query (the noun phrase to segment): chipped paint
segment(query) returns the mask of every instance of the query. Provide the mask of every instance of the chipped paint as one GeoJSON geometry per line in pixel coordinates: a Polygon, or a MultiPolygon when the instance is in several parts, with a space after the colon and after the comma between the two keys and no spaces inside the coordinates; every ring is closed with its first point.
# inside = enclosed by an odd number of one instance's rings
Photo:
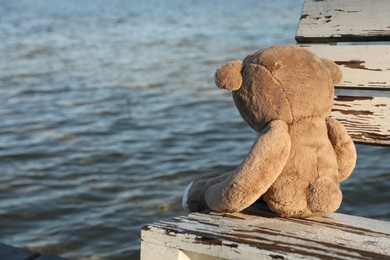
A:
{"type": "Polygon", "coordinates": [[[146,225],[142,227],[142,230],[147,231],[151,230],[149,229],[151,228],[147,225],[146,225]]]}
{"type": "Polygon", "coordinates": [[[369,100],[373,100],[374,98],[375,97],[367,96],[344,96],[338,95],[340,96],[336,96],[335,99],[337,101],[343,101],[350,102],[354,101],[369,100]]]}
{"type": "Polygon", "coordinates": [[[390,75],[386,69],[390,67],[390,45],[356,45],[352,46],[344,45],[305,45],[303,46],[321,57],[327,58],[338,63],[343,75],[343,79],[335,88],[369,89],[381,89],[379,90],[390,88],[390,75]]]}
{"type": "Polygon", "coordinates": [[[302,14],[300,18],[300,20],[304,19],[308,17],[308,14],[302,14]]]}
{"type": "Polygon", "coordinates": [[[332,116],[339,120],[346,128],[348,132],[356,143],[363,143],[368,144],[390,146],[390,135],[388,134],[390,129],[390,98],[382,97],[363,97],[337,96],[332,110],[332,116]]]}
{"type": "Polygon", "coordinates": [[[296,39],[299,43],[323,43],[336,42],[365,41],[390,41],[390,33],[388,21],[388,15],[390,11],[390,6],[386,0],[369,1],[363,0],[354,0],[353,5],[347,0],[329,0],[327,1],[305,1],[302,12],[305,16],[304,19],[301,19],[297,30],[296,39]]]}
{"type": "Polygon", "coordinates": [[[365,63],[365,61],[355,60],[351,60],[347,61],[334,61],[336,64],[345,66],[346,67],[354,69],[361,69],[373,71],[382,71],[382,69],[375,69],[367,68],[363,65],[361,65],[365,63]]]}
{"type": "Polygon", "coordinates": [[[360,10],[352,11],[340,9],[334,9],[335,11],[342,12],[352,13],[356,13],[360,11],[362,10],[360,10]]]}
{"type": "Polygon", "coordinates": [[[354,110],[346,110],[336,109],[332,109],[332,111],[337,111],[343,114],[348,115],[372,115],[375,113],[370,111],[364,110],[358,110],[360,111],[354,110]]]}
{"type": "Polygon", "coordinates": [[[190,252],[194,254],[206,255],[224,259],[257,259],[273,255],[273,259],[300,259],[304,258],[335,259],[384,259],[390,256],[390,228],[383,221],[373,220],[339,214],[331,214],[330,216],[305,219],[281,218],[267,211],[260,210],[258,205],[254,205],[243,213],[234,213],[235,218],[231,218],[231,214],[209,213],[210,214],[196,213],[180,217],[183,221],[176,221],[164,220],[150,225],[150,229],[141,233],[143,243],[157,244],[190,252]],[[215,223],[223,223],[216,227],[215,223]]]}

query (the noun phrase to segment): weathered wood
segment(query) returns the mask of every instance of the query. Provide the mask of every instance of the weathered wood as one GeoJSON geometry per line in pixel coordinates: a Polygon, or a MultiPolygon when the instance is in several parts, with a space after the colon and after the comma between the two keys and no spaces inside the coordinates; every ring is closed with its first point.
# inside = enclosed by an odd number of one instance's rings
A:
{"type": "Polygon", "coordinates": [[[164,246],[166,245],[161,245],[153,243],[142,243],[141,246],[141,259],[156,260],[170,260],[174,259],[181,260],[189,260],[189,259],[184,252],[176,248],[168,247],[164,246]]]}
{"type": "Polygon", "coordinates": [[[348,46],[326,45],[302,45],[306,48],[313,52],[320,57],[327,58],[333,61],[339,65],[343,73],[343,79],[336,87],[348,88],[369,89],[379,89],[390,90],[390,45],[352,45],[348,46]]]}
{"type": "Polygon", "coordinates": [[[306,1],[304,5],[298,29],[296,35],[296,39],[298,43],[331,42],[362,41],[390,41],[390,4],[388,0],[315,0],[313,1],[306,1]]]}
{"type": "Polygon", "coordinates": [[[285,219],[277,217],[274,214],[256,209],[250,209],[243,213],[225,214],[211,213],[207,214],[197,213],[158,222],[144,227],[141,234],[142,245],[161,245],[165,247],[178,249],[192,260],[198,254],[206,255],[214,258],[233,259],[390,259],[390,224],[386,222],[339,214],[333,214],[328,217],[321,217],[306,219],[285,219]]]}
{"type": "Polygon", "coordinates": [[[356,143],[374,144],[381,145],[390,145],[390,98],[382,97],[363,97],[341,96],[337,96],[335,100],[332,112],[332,116],[338,119],[346,127],[348,132],[356,143]]]}
{"type": "Polygon", "coordinates": [[[220,258],[215,257],[199,253],[195,253],[178,249],[179,248],[167,247],[164,242],[164,245],[160,244],[145,242],[141,243],[141,260],[219,260],[220,258]]]}

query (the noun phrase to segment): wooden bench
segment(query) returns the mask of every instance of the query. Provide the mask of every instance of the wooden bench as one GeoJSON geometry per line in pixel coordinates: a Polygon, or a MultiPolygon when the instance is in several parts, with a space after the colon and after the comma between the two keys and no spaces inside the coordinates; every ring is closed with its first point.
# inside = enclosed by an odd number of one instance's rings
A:
{"type": "MultiPolygon", "coordinates": [[[[327,217],[304,219],[285,219],[277,217],[260,204],[255,204],[242,212],[233,214],[207,213],[196,213],[157,222],[143,227],[141,234],[141,260],[188,259],[355,259],[390,259],[390,222],[381,221],[335,213],[327,217]]],[[[305,2],[296,36],[297,44],[306,47],[322,57],[328,58],[340,65],[344,75],[343,81],[338,85],[332,115],[342,122],[356,143],[390,146],[390,45],[386,41],[390,41],[390,2],[386,0],[315,0],[305,2]]]]}

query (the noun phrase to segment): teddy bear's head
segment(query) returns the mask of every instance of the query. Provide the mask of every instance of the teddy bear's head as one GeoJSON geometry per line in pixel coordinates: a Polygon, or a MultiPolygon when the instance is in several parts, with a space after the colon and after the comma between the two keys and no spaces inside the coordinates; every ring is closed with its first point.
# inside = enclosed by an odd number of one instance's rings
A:
{"type": "Polygon", "coordinates": [[[240,113],[246,122],[255,130],[259,132],[270,122],[278,119],[290,124],[303,118],[312,117],[328,117],[333,104],[334,90],[334,85],[341,81],[342,73],[336,64],[329,60],[319,58],[311,52],[299,46],[280,45],[260,50],[247,56],[243,61],[232,61],[225,64],[215,72],[215,81],[217,86],[232,91],[234,101],[240,113]]]}

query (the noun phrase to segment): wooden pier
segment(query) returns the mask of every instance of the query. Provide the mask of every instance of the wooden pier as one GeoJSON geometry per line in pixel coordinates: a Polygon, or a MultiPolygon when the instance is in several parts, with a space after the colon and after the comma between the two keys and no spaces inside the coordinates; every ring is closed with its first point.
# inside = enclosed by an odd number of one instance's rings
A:
{"type": "MultiPolygon", "coordinates": [[[[160,221],[143,227],[141,234],[141,260],[158,260],[179,259],[183,260],[250,259],[390,259],[390,222],[382,221],[335,213],[328,216],[307,219],[281,218],[256,204],[250,208],[236,214],[204,213],[196,213],[160,221]]],[[[342,122],[355,142],[370,145],[390,146],[390,4],[388,0],[310,0],[305,2],[296,35],[297,44],[311,50],[319,56],[330,59],[339,65],[344,75],[343,80],[336,88],[343,89],[343,96],[336,96],[332,116],[342,122]]]]}

